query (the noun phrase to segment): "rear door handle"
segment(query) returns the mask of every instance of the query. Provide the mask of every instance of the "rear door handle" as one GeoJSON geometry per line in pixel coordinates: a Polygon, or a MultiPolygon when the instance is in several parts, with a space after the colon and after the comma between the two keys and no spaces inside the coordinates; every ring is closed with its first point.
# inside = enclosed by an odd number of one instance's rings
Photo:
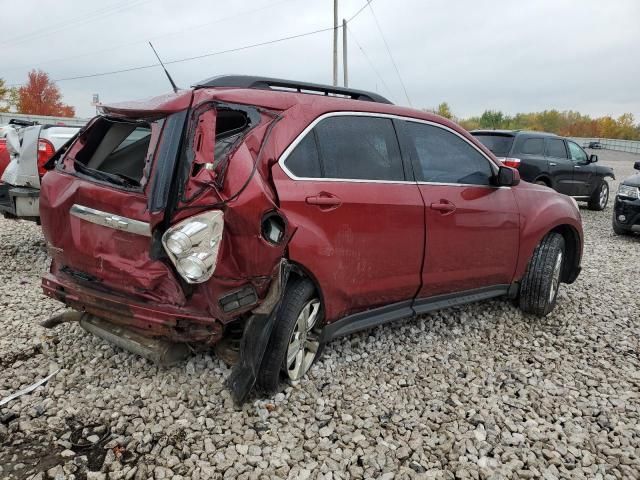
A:
{"type": "Polygon", "coordinates": [[[340,198],[332,194],[322,193],[316,196],[305,197],[307,198],[305,200],[307,204],[320,206],[323,207],[336,207],[340,206],[342,202],[341,202],[340,198]]]}
{"type": "Polygon", "coordinates": [[[439,211],[443,214],[447,214],[452,213],[456,210],[456,206],[452,203],[447,201],[442,201],[439,203],[431,203],[430,208],[434,210],[439,211]]]}
{"type": "Polygon", "coordinates": [[[555,166],[558,164],[554,162],[549,162],[549,165],[551,166],[555,166]]]}

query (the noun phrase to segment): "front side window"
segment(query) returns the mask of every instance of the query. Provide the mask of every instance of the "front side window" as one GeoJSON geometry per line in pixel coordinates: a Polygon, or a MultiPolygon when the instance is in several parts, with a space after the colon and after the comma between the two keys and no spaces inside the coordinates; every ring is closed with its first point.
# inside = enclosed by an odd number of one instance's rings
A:
{"type": "Polygon", "coordinates": [[[572,141],[567,142],[569,149],[570,155],[573,162],[580,163],[587,163],[587,155],[585,151],[572,141]]]}
{"type": "Polygon", "coordinates": [[[543,155],[544,147],[544,138],[529,138],[524,141],[521,150],[521,154],[534,155],[543,155]]]}
{"type": "Polygon", "coordinates": [[[550,157],[559,158],[567,158],[567,154],[563,139],[557,139],[547,138],[546,141],[546,156],[550,157]]]}
{"type": "Polygon", "coordinates": [[[439,183],[448,183],[482,185],[489,185],[493,174],[489,161],[476,149],[465,140],[450,131],[434,126],[409,121],[405,123],[408,142],[413,148],[416,159],[419,166],[417,173],[420,181],[439,183]]]}

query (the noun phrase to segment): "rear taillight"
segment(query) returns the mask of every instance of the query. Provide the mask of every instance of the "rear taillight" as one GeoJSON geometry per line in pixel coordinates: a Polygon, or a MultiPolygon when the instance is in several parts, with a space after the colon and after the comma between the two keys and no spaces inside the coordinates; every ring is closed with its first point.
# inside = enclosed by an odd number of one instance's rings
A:
{"type": "Polygon", "coordinates": [[[44,166],[48,160],[52,157],[55,152],[55,149],[51,142],[45,139],[39,139],[38,144],[38,161],[37,159],[39,177],[42,177],[46,172],[44,166]]]}
{"type": "Polygon", "coordinates": [[[522,161],[518,158],[506,157],[499,157],[499,160],[506,166],[518,169],[522,161]]]}

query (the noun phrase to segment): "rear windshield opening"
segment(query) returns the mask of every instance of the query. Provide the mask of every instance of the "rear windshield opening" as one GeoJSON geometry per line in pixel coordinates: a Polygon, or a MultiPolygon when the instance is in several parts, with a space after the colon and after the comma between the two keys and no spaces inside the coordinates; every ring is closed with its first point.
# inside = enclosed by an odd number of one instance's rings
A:
{"type": "Polygon", "coordinates": [[[507,157],[510,151],[514,140],[514,137],[510,135],[490,134],[474,134],[472,135],[479,140],[483,145],[493,152],[493,154],[499,157],[507,157]]]}
{"type": "Polygon", "coordinates": [[[128,187],[139,187],[144,175],[146,159],[151,137],[152,124],[144,121],[132,121],[101,118],[88,130],[84,146],[75,156],[77,170],[89,175],[93,172],[101,172],[101,175],[92,174],[100,179],[113,182],[128,187]]]}

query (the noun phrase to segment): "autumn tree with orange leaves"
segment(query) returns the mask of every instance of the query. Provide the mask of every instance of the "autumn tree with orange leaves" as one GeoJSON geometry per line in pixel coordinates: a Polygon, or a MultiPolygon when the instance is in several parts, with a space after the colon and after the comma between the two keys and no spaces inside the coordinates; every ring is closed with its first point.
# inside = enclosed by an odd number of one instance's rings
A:
{"type": "Polygon", "coordinates": [[[75,116],[75,108],[62,103],[62,96],[58,88],[46,72],[39,70],[31,70],[28,75],[28,81],[26,85],[19,88],[18,93],[16,106],[18,112],[27,114],[52,116],[71,117],[75,116]]]}

